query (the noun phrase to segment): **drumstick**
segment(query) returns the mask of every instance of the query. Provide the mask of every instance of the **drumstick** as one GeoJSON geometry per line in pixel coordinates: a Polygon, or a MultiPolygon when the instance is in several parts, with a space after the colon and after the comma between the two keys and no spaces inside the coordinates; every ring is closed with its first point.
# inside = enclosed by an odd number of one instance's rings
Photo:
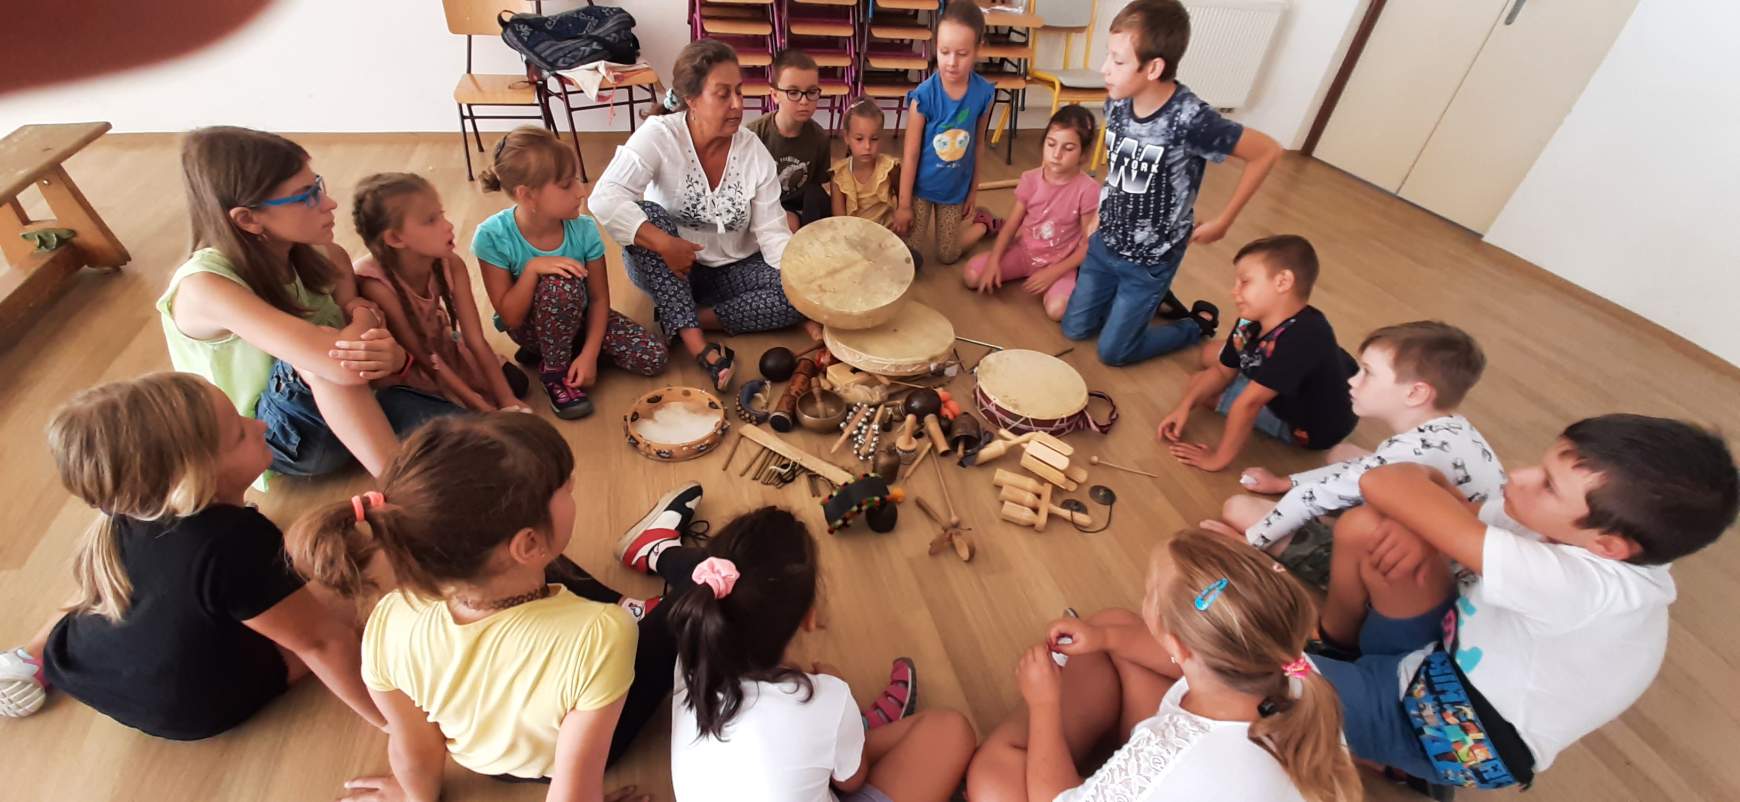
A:
{"type": "Polygon", "coordinates": [[[1009,189],[1016,187],[1019,183],[1019,179],[999,179],[995,180],[983,181],[978,184],[977,189],[981,191],[1009,189]]]}
{"type": "Polygon", "coordinates": [[[1137,474],[1156,479],[1160,478],[1158,475],[1144,470],[1105,461],[1096,455],[1090,458],[1090,464],[1097,465],[1101,465],[1127,472],[1137,474]]]}
{"type": "Polygon", "coordinates": [[[872,408],[864,404],[851,418],[846,425],[842,433],[829,450],[830,454],[836,453],[852,435],[872,408]]]}
{"type": "Polygon", "coordinates": [[[958,527],[961,521],[954,508],[950,494],[947,487],[941,459],[933,464],[937,476],[939,487],[945,502],[945,506],[949,515],[949,527],[958,527]]]}
{"type": "Polygon", "coordinates": [[[721,471],[724,472],[728,470],[735,456],[736,451],[744,439],[740,436],[734,440],[725,460],[721,467],[721,471]]]}
{"type": "Polygon", "coordinates": [[[998,351],[1005,350],[1003,346],[967,337],[956,335],[955,339],[964,342],[989,348],[998,351]]]}
{"type": "Polygon", "coordinates": [[[919,449],[917,456],[902,478],[908,480],[932,449],[932,443],[928,438],[919,449]]]}

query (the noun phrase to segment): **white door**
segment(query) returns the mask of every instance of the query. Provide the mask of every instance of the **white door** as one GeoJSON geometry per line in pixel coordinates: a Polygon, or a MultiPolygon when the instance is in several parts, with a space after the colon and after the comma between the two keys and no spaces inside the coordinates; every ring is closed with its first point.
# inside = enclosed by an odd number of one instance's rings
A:
{"type": "MultiPolygon", "coordinates": [[[[1400,196],[1461,225],[1484,234],[1570,110],[1635,8],[1638,0],[1511,0],[1400,187],[1400,196]]],[[[1646,98],[1637,98],[1639,114],[1660,114],[1646,98]]]]}
{"type": "Polygon", "coordinates": [[[1508,0],[1391,0],[1384,7],[1313,155],[1392,193],[1399,191],[1506,6],[1508,0]]]}

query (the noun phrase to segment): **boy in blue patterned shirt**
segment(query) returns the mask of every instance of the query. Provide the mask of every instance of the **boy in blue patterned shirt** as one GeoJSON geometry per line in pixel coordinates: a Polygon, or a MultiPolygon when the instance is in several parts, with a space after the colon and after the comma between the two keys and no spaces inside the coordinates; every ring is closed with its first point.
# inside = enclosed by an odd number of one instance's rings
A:
{"type": "Polygon", "coordinates": [[[1219,310],[1203,301],[1175,320],[1150,326],[1190,243],[1219,241],[1280,156],[1282,148],[1269,136],[1227,120],[1175,79],[1177,64],[1189,43],[1189,14],[1178,0],[1134,0],[1111,21],[1107,58],[1102,68],[1108,92],[1105,141],[1108,157],[1106,180],[1101,192],[1100,229],[1091,239],[1075,290],[1061,323],[1064,335],[1077,341],[1098,335],[1098,355],[1106,365],[1130,364],[1184,348],[1214,334],[1219,310]],[[1195,227],[1194,206],[1207,160],[1222,161],[1230,154],[1247,163],[1231,201],[1219,216],[1195,227]]]}

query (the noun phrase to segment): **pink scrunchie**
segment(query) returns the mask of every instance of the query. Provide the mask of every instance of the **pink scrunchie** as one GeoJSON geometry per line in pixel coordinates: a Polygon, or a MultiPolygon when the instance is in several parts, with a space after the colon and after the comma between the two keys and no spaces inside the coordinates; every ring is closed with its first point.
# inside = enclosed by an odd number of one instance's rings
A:
{"type": "Polygon", "coordinates": [[[1281,667],[1285,675],[1291,679],[1304,679],[1312,672],[1312,665],[1305,656],[1301,655],[1295,660],[1285,664],[1281,667]]]}
{"type": "Polygon", "coordinates": [[[716,599],[723,599],[728,597],[740,575],[733,562],[722,558],[710,557],[698,564],[692,573],[692,579],[696,584],[709,586],[716,599]]]}

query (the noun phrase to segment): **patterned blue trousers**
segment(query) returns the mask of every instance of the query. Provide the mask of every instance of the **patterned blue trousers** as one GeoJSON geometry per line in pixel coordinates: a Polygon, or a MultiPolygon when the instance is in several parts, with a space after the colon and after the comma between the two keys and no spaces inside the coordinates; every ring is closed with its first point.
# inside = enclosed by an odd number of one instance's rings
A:
{"type": "MultiPolygon", "coordinates": [[[[653,298],[658,322],[668,337],[675,337],[682,329],[699,327],[697,308],[711,306],[725,331],[734,334],[780,329],[801,323],[805,318],[788,301],[782,288],[779,270],[768,264],[759,253],[730,264],[718,266],[695,264],[686,278],[676,275],[656,251],[630,244],[625,249],[625,263],[631,280],[653,298]]],[[[669,234],[677,236],[677,226],[667,211],[657,203],[638,201],[650,223],[669,234]]]]}

